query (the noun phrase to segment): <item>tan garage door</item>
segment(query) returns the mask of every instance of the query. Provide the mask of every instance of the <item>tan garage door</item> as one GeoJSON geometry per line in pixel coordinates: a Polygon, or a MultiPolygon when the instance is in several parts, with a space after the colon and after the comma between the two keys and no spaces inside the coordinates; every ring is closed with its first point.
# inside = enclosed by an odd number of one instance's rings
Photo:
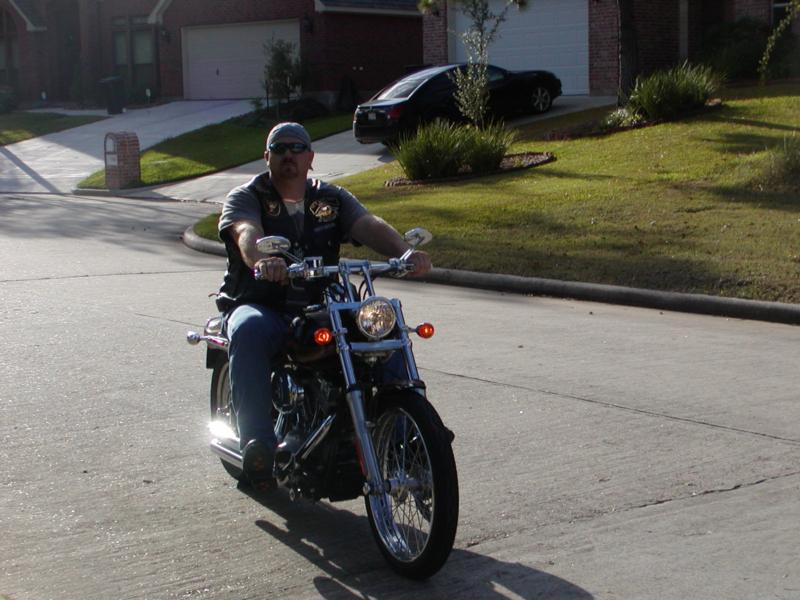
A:
{"type": "Polygon", "coordinates": [[[203,27],[187,27],[182,29],[183,71],[184,95],[185,99],[236,99],[264,96],[262,84],[265,59],[263,45],[273,38],[291,41],[299,51],[299,25],[297,20],[288,20],[203,27]]]}

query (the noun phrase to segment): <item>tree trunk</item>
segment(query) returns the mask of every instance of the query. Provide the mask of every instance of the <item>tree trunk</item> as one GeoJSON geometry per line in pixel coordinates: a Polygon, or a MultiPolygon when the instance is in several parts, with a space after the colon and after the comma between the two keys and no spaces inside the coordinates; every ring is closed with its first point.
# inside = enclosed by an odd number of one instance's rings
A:
{"type": "Polygon", "coordinates": [[[638,45],[634,22],[634,0],[617,0],[619,16],[619,78],[618,101],[620,105],[624,103],[633,88],[639,69],[638,45]]]}

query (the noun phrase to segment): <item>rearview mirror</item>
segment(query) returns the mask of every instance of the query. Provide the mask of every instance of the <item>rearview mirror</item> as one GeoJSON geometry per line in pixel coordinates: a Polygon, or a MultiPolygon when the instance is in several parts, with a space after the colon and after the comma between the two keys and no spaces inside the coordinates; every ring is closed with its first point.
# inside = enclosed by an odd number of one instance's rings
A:
{"type": "Polygon", "coordinates": [[[263,253],[272,255],[283,254],[289,251],[291,247],[291,244],[288,239],[280,236],[269,236],[258,239],[256,242],[256,246],[259,251],[263,253]]]}
{"type": "Polygon", "coordinates": [[[432,233],[425,229],[420,227],[417,227],[406,232],[403,237],[406,242],[414,248],[429,243],[433,238],[432,233]]]}

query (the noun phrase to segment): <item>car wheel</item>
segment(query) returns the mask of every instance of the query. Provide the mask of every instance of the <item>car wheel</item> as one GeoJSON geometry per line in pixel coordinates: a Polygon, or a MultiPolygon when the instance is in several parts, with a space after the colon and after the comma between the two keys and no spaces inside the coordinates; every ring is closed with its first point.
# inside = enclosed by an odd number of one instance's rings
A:
{"type": "Polygon", "coordinates": [[[531,107],[535,113],[542,113],[548,111],[552,104],[552,97],[548,89],[540,86],[534,89],[531,98],[531,107]]]}

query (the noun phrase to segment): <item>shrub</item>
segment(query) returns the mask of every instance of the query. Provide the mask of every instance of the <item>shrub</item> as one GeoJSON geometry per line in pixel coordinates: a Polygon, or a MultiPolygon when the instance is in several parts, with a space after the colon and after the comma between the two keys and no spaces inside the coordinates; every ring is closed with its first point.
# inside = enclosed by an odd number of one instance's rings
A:
{"type": "Polygon", "coordinates": [[[16,96],[13,90],[8,87],[0,86],[0,115],[11,111],[16,108],[16,96]]]}
{"type": "Polygon", "coordinates": [[[780,189],[800,189],[800,136],[793,134],[789,136],[785,136],[782,143],[773,148],[768,152],[763,179],[764,185],[780,189]]]}
{"type": "MultiPolygon", "coordinates": [[[[733,22],[723,23],[710,28],[704,37],[701,61],[730,80],[753,78],[758,77],[758,66],[765,49],[770,32],[770,28],[766,23],[748,18],[743,18],[733,22]]],[[[769,77],[779,77],[792,74],[792,63],[796,61],[797,49],[796,36],[786,32],[776,43],[768,71],[769,77]]]]}
{"type": "Polygon", "coordinates": [[[508,148],[513,142],[516,136],[514,132],[506,130],[501,123],[494,123],[482,129],[469,125],[454,124],[448,121],[438,120],[430,124],[420,127],[414,136],[404,136],[396,147],[391,148],[406,175],[411,180],[433,179],[452,176],[468,170],[477,175],[497,170],[508,148]]]}
{"type": "Polygon", "coordinates": [[[298,122],[303,122],[313,118],[317,118],[329,115],[330,111],[320,102],[312,98],[306,97],[302,97],[287,104],[285,112],[289,112],[289,119],[298,122]]]}
{"type": "Polygon", "coordinates": [[[466,133],[464,143],[464,162],[474,174],[488,173],[498,169],[503,158],[516,137],[515,132],[506,129],[502,123],[493,123],[483,129],[472,127],[465,127],[466,133]]]}
{"type": "Polygon", "coordinates": [[[607,131],[609,130],[635,126],[640,124],[644,121],[639,114],[625,107],[622,107],[615,110],[600,121],[599,127],[601,131],[607,131]]]}
{"type": "Polygon", "coordinates": [[[247,127],[256,127],[268,129],[280,120],[296,121],[302,123],[311,119],[327,116],[331,113],[325,106],[313,98],[302,97],[282,105],[279,112],[276,106],[268,106],[263,98],[252,98],[250,101],[253,111],[241,117],[237,118],[238,122],[247,127]]]}
{"type": "Polygon", "coordinates": [[[302,84],[305,78],[306,66],[299,56],[297,46],[294,42],[273,38],[263,46],[266,60],[264,71],[264,85],[267,96],[278,101],[276,111],[280,120],[280,102],[288,102],[291,97],[302,84]]]}
{"type": "Polygon", "coordinates": [[[429,124],[422,126],[417,130],[416,135],[406,135],[401,138],[398,145],[392,148],[394,154],[409,179],[416,180],[440,178],[456,175],[464,161],[465,135],[465,128],[448,121],[437,120],[429,124]]]}
{"type": "Polygon", "coordinates": [[[670,119],[678,117],[684,112],[704,106],[719,87],[719,78],[710,67],[686,63],[671,69],[657,72],[645,78],[638,78],[625,108],[632,114],[639,114],[650,120],[670,119]]]}

